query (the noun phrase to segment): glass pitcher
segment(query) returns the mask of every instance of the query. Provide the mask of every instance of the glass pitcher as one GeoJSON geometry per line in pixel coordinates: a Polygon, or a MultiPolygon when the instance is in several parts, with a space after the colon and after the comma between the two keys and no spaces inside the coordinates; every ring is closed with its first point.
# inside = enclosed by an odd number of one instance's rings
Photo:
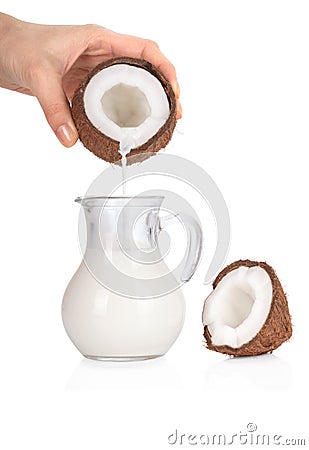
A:
{"type": "Polygon", "coordinates": [[[91,359],[124,361],[151,359],[165,354],[172,345],[182,329],[185,313],[185,302],[180,286],[191,278],[199,262],[202,245],[202,231],[196,220],[189,216],[181,214],[160,215],[160,208],[163,198],[159,196],[115,197],[97,197],[89,196],[75,199],[82,206],[86,222],[86,241],[83,259],[65,292],[62,305],[62,316],[65,329],[72,342],[84,356],[91,359]],[[165,263],[158,244],[158,237],[161,231],[171,224],[180,223],[186,228],[188,239],[185,262],[171,272],[165,263]]]}

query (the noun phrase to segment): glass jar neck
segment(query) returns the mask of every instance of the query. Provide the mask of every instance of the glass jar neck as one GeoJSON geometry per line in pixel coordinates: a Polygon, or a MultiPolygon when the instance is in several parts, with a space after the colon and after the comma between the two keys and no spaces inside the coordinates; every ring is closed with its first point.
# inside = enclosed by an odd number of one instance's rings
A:
{"type": "Polygon", "coordinates": [[[158,214],[163,197],[139,197],[131,198],[115,197],[108,199],[101,197],[88,197],[77,201],[82,204],[86,220],[87,232],[87,249],[99,250],[103,247],[105,251],[121,249],[124,250],[138,248],[147,249],[153,247],[154,243],[155,229],[158,225],[158,214]]]}

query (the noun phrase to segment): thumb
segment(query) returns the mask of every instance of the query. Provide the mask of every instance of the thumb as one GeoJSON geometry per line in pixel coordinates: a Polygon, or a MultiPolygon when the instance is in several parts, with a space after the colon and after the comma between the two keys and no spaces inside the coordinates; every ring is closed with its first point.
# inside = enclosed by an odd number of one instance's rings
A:
{"type": "Polygon", "coordinates": [[[60,142],[66,147],[70,147],[74,145],[79,137],[71,115],[68,101],[63,90],[61,77],[45,77],[39,81],[34,91],[35,94],[38,99],[47,120],[60,142]]]}

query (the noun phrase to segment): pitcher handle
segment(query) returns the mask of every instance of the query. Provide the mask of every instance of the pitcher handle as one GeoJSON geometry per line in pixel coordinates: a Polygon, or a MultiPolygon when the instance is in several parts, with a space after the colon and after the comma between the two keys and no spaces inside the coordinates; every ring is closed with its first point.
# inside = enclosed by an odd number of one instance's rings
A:
{"type": "Polygon", "coordinates": [[[171,225],[182,223],[187,231],[187,249],[186,264],[184,269],[181,275],[181,281],[186,282],[190,280],[194,273],[197,267],[200,260],[202,248],[202,231],[200,226],[198,222],[192,217],[186,214],[180,213],[175,214],[171,214],[159,217],[159,232],[171,225]]]}

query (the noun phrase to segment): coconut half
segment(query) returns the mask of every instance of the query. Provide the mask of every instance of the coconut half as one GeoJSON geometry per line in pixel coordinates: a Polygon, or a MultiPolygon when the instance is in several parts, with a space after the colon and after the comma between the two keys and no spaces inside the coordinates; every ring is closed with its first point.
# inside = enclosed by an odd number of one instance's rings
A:
{"type": "MultiPolygon", "coordinates": [[[[100,158],[113,163],[121,159],[119,148],[125,153],[129,150],[128,156],[139,155],[132,161],[137,162],[154,153],[165,147],[171,139],[176,123],[176,98],[171,85],[159,70],[147,61],[126,57],[112,59],[100,64],[90,72],[75,93],[72,102],[72,114],[80,139],[84,146],[100,158]]],[[[131,157],[128,163],[132,163],[131,157]]]]}
{"type": "Polygon", "coordinates": [[[260,262],[245,260],[235,262],[228,266],[218,275],[213,284],[213,291],[205,301],[202,317],[207,348],[222,353],[238,356],[253,356],[273,351],[292,336],[292,327],[287,300],[280,282],[272,267],[264,262],[260,262]]]}

